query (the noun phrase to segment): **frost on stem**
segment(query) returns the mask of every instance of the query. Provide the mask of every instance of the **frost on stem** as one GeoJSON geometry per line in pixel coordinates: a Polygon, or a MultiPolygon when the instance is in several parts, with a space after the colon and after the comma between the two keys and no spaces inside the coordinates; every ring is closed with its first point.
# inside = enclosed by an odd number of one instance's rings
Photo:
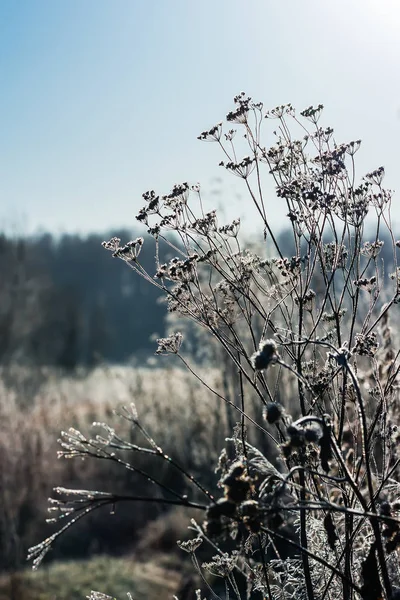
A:
{"type": "MultiPolygon", "coordinates": [[[[91,592],[90,596],[86,596],[87,600],[116,600],[115,598],[97,591],[91,591],[91,592]]],[[[128,592],[127,593],[127,600],[133,600],[133,599],[132,595],[128,592]]]]}

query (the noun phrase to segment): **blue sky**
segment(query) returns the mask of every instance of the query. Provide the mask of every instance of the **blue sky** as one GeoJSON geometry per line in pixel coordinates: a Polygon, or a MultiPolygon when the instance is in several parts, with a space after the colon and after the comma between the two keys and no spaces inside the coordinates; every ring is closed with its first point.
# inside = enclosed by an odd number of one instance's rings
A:
{"type": "MultiPolygon", "coordinates": [[[[334,126],[339,141],[361,138],[364,144],[358,155],[359,174],[385,164],[388,186],[399,190],[393,205],[393,220],[400,221],[400,0],[245,0],[13,0],[0,1],[0,228],[14,228],[27,233],[43,228],[55,232],[104,230],[117,226],[135,226],[134,216],[142,204],[141,193],[151,188],[166,194],[177,181],[201,182],[209,209],[223,200],[226,217],[246,216],[246,229],[251,232],[254,215],[248,210],[237,179],[224,177],[222,184],[215,180],[223,174],[217,163],[221,158],[216,145],[198,143],[197,134],[221,120],[232,107],[232,97],[242,89],[269,108],[288,101],[300,110],[311,104],[325,104],[322,124],[334,126]]],[[[283,223],[284,210],[279,211],[272,194],[270,218],[278,226],[283,223]]]]}

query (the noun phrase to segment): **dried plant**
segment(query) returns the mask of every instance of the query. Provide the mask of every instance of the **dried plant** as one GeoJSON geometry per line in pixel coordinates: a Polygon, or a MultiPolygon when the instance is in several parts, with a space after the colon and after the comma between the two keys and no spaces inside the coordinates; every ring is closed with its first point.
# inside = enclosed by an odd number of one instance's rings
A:
{"type": "MultiPolygon", "coordinates": [[[[155,493],[144,498],[150,502],[192,507],[205,517],[191,523],[196,537],[179,545],[189,554],[204,583],[204,591],[196,596],[219,597],[322,600],[335,599],[391,600],[400,596],[399,546],[400,542],[399,463],[399,354],[390,324],[391,315],[400,301],[400,269],[397,265],[397,248],[390,217],[391,192],[383,188],[383,166],[357,180],[355,157],[361,142],[337,143],[332,128],[319,126],[323,106],[306,108],[298,117],[291,104],[268,111],[241,92],[234,100],[234,109],[227,115],[228,131],[219,123],[198,137],[219,145],[224,157],[221,167],[239,178],[258,214],[263,242],[245,246],[239,235],[240,219],[220,225],[216,211],[204,212],[200,186],[181,183],[163,197],[150,190],[143,195],[145,202],[137,217],[155,243],[155,273],[146,272],[140,261],[143,237],[124,244],[115,237],[103,245],[163,294],[177,323],[191,322],[201,330],[200,343],[220,349],[221,369],[230,364],[230,381],[223,393],[212,385],[184,352],[185,338],[179,331],[159,340],[156,354],[173,356],[220,401],[224,402],[237,419],[233,434],[221,444],[218,487],[211,491],[167,455],[142,425],[134,404],[120,413],[145,440],[143,445],[124,440],[108,424],[100,424],[104,434],[90,438],[73,429],[63,434],[61,456],[103,459],[134,471],[153,482],[155,493]],[[274,180],[277,196],[287,213],[292,249],[282,246],[268,219],[270,200],[265,192],[265,177],[274,180]],[[135,455],[139,453],[172,466],[190,485],[190,492],[184,493],[135,466],[135,455]],[[275,142],[268,149],[263,143],[264,127],[273,121],[275,142]],[[199,547],[209,546],[215,555],[204,563],[198,559],[199,547]],[[376,227],[367,240],[366,215],[372,216],[376,227]],[[385,240],[391,249],[383,254],[385,240]]],[[[76,521],[102,506],[144,500],[138,491],[126,496],[97,491],[56,488],[59,499],[51,500],[50,510],[67,524],[29,552],[37,566],[53,542],[76,521]]]]}

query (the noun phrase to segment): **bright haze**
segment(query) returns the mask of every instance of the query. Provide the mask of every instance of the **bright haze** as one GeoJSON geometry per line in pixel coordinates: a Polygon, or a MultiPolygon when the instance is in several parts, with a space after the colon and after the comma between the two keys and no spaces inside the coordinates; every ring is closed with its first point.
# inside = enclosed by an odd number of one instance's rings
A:
{"type": "MultiPolygon", "coordinates": [[[[325,104],[321,125],[334,127],[338,143],[362,138],[363,144],[356,158],[359,176],[384,164],[386,171],[386,186],[399,191],[394,197],[392,213],[395,224],[400,220],[400,0],[286,0],[282,1],[258,0],[34,0],[2,0],[0,7],[0,126],[0,228],[19,228],[24,234],[40,230],[85,232],[135,226],[135,216],[143,203],[140,195],[149,188],[165,194],[178,182],[202,183],[207,209],[223,205],[224,218],[243,217],[246,231],[252,232],[255,214],[248,210],[246,194],[239,179],[225,175],[217,163],[223,158],[216,144],[205,144],[196,140],[200,132],[221,121],[233,105],[233,96],[243,90],[267,108],[290,102],[299,111],[311,105],[325,104]]],[[[278,227],[285,225],[285,211],[270,189],[269,218],[278,227]]],[[[272,124],[266,123],[264,144],[272,143],[272,124]]]]}

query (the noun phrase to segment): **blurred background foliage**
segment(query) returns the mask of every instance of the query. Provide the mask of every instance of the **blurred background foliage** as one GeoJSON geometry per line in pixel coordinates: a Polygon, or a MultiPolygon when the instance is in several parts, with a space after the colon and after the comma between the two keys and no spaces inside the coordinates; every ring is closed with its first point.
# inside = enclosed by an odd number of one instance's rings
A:
{"type": "MultiPolygon", "coordinates": [[[[66,234],[57,238],[49,234],[33,237],[10,237],[3,234],[0,238],[0,267],[1,279],[0,302],[0,364],[48,365],[71,369],[79,366],[92,367],[102,360],[114,363],[124,362],[134,357],[139,360],[148,355],[153,345],[149,338],[152,333],[163,335],[165,308],[157,302],[158,290],[136,277],[118,261],[113,261],[100,245],[110,234],[92,234],[88,237],[66,234]]],[[[140,259],[147,270],[153,270],[154,257],[150,246],[145,248],[140,259]]],[[[115,230],[112,234],[126,240],[131,239],[132,232],[115,230]]]]}
{"type": "MultiPolygon", "coordinates": [[[[57,237],[47,233],[33,237],[0,235],[0,365],[51,366],[72,371],[78,367],[92,368],[100,363],[117,364],[129,362],[144,366],[155,350],[155,337],[162,337],[167,329],[166,308],[156,287],[150,285],[144,279],[137,277],[121,261],[115,260],[100,246],[103,240],[117,235],[124,243],[143,233],[135,231],[122,230],[83,236],[68,234],[57,237]]],[[[154,249],[153,239],[146,239],[139,260],[147,272],[155,272],[154,249]]],[[[284,249],[287,256],[291,255],[292,233],[283,229],[278,237],[279,246],[284,249]]],[[[390,240],[380,253],[389,271],[393,260],[390,240]]],[[[264,243],[260,240],[252,243],[253,248],[264,243]]]]}

